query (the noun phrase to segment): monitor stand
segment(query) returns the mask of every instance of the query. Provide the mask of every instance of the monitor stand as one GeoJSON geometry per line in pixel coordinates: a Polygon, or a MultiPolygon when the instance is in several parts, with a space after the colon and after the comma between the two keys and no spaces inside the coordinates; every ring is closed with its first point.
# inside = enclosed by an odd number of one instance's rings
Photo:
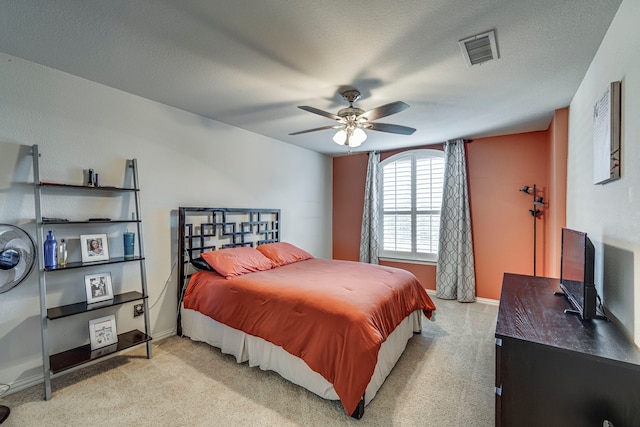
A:
{"type": "MultiPolygon", "coordinates": [[[[566,308],[563,312],[566,314],[572,314],[580,316],[582,319],[582,313],[578,310],[566,308]]],[[[604,320],[608,321],[608,318],[605,316],[597,314],[595,314],[593,318],[593,319],[604,320]]],[[[554,292],[555,297],[556,296],[565,296],[567,295],[563,292],[561,291],[558,291],[554,292]]]]}

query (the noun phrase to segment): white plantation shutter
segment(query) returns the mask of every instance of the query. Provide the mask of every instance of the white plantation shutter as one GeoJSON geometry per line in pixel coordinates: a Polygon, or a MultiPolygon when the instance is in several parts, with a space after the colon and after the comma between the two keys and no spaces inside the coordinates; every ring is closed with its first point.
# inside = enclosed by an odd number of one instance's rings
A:
{"type": "Polygon", "coordinates": [[[410,158],[404,158],[388,164],[384,165],[383,170],[382,194],[383,214],[383,253],[387,250],[403,252],[411,252],[412,248],[411,241],[411,221],[412,167],[412,162],[410,158]]]}
{"type": "Polygon", "coordinates": [[[436,260],[437,256],[439,236],[440,212],[442,204],[442,197],[444,170],[443,152],[436,150],[415,150],[394,155],[381,163],[380,190],[382,234],[381,239],[382,245],[381,256],[406,259],[436,260]]]}

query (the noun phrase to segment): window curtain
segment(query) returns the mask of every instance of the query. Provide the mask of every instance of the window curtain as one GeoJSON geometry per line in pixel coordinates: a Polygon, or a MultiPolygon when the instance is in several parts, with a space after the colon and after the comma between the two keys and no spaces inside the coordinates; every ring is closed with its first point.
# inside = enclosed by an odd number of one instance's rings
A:
{"type": "Polygon", "coordinates": [[[443,196],[440,224],[439,246],[436,276],[436,297],[444,299],[456,299],[460,302],[475,302],[475,274],[468,191],[465,152],[465,142],[461,139],[453,141],[448,141],[444,143],[445,161],[445,168],[443,196]]]}
{"type": "Polygon", "coordinates": [[[364,206],[362,218],[361,238],[360,245],[359,261],[378,265],[379,232],[378,225],[379,214],[378,195],[378,177],[377,177],[379,161],[379,153],[375,152],[369,152],[364,201],[364,206]]]}

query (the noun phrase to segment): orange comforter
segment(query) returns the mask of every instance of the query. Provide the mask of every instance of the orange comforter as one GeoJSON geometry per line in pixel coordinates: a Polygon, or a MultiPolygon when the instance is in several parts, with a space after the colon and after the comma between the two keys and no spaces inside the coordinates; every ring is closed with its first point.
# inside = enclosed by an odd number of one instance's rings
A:
{"type": "Polygon", "coordinates": [[[436,307],[414,275],[404,270],[389,267],[346,261],[318,259],[309,259],[269,270],[246,274],[228,279],[211,272],[199,272],[193,275],[184,296],[183,304],[185,308],[199,311],[217,321],[282,347],[288,352],[304,360],[311,369],[319,373],[332,384],[348,415],[353,413],[373,374],[380,346],[401,321],[413,311],[422,309],[428,318],[436,307]]]}

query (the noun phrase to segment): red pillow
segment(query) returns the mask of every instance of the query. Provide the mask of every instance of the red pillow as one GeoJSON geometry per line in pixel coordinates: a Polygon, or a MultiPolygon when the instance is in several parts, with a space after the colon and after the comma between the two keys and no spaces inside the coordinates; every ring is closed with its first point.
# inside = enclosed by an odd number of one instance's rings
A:
{"type": "Polygon", "coordinates": [[[307,252],[289,243],[283,242],[276,242],[258,246],[257,250],[272,261],[275,266],[280,266],[304,260],[313,258],[313,256],[307,252]]]}
{"type": "Polygon", "coordinates": [[[271,269],[274,265],[271,260],[252,247],[239,247],[235,248],[230,248],[206,252],[202,253],[202,258],[214,269],[224,277],[229,278],[251,272],[267,270],[271,269]]]}

